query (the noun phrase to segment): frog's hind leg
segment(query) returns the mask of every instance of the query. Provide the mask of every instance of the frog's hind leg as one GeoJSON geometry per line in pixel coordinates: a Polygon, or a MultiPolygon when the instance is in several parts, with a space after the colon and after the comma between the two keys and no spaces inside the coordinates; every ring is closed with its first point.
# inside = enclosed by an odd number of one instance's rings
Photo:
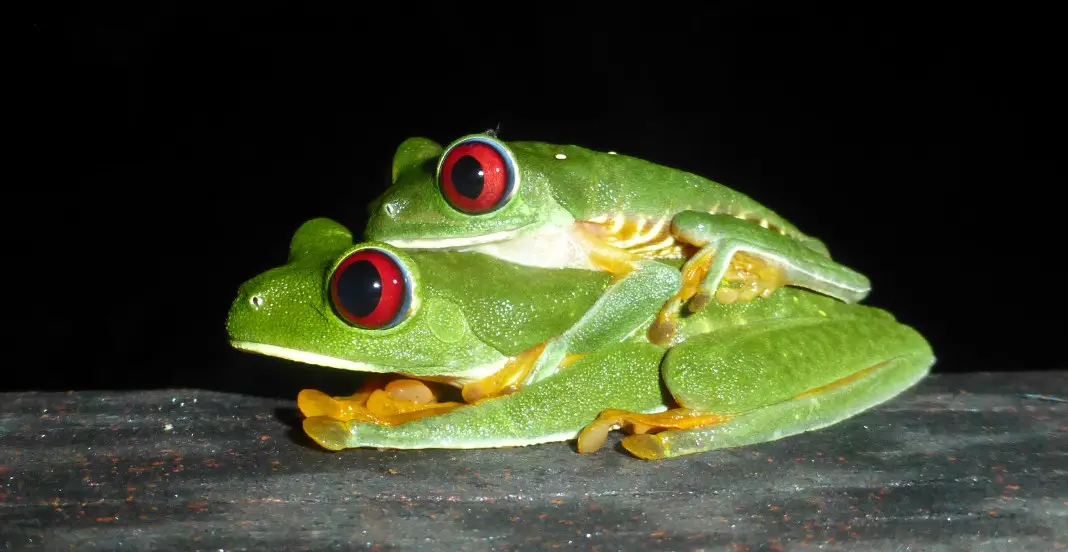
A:
{"type": "Polygon", "coordinates": [[[770,441],[832,425],[886,401],[915,384],[927,374],[935,359],[926,341],[912,329],[888,319],[845,319],[776,320],[700,336],[677,346],[666,355],[662,369],[666,385],[681,407],[651,416],[622,412],[606,412],[579,437],[588,440],[582,452],[595,449],[607,428],[621,426],[634,434],[623,440],[623,447],[642,459],[661,459],[717,449],[770,441]]]}
{"type": "Polygon", "coordinates": [[[676,294],[664,305],[649,332],[650,341],[666,344],[674,333],[678,318],[684,305],[692,312],[701,311],[713,298],[724,305],[770,295],[777,287],[788,285],[802,287],[848,302],[857,302],[870,292],[870,283],[866,277],[830,259],[821,243],[815,240],[800,241],[755,223],[724,214],[711,214],[695,211],[684,211],[673,217],[671,230],[676,239],[700,249],[683,266],[683,283],[676,294]]]}

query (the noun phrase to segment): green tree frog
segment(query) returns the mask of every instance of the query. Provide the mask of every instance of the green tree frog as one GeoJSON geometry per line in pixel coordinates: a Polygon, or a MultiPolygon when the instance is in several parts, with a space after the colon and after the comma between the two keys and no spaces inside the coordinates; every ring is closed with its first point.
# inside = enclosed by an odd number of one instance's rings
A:
{"type": "Polygon", "coordinates": [[[664,305],[650,331],[652,341],[669,341],[684,305],[691,311],[701,310],[712,298],[723,304],[765,296],[781,285],[801,286],[851,303],[863,299],[871,289],[866,277],[831,260],[826,247],[769,209],[741,193],[696,175],[613,152],[602,153],[578,147],[534,142],[504,142],[489,133],[464,136],[445,147],[425,138],[409,138],[398,147],[393,160],[392,184],[372,205],[365,238],[406,249],[449,249],[477,251],[528,266],[597,269],[619,277],[660,278],[637,269],[641,259],[689,259],[683,271],[683,284],[664,305]]]}
{"type": "MultiPolygon", "coordinates": [[[[627,294],[650,295],[644,290],[618,285],[606,271],[528,267],[478,252],[408,251],[377,242],[353,243],[351,232],[333,221],[317,219],[304,224],[293,237],[289,261],[242,284],[226,322],[231,342],[237,349],[315,364],[370,373],[393,373],[465,389],[465,400],[440,403],[403,384],[339,399],[309,390],[298,396],[306,433],[326,449],[377,447],[409,449],[503,447],[577,439],[580,453],[597,451],[609,430],[618,427],[630,432],[623,445],[639,458],[658,459],[772,440],[831,425],[893,397],[923,378],[935,359],[925,339],[881,309],[843,302],[796,287],[784,288],[767,297],[716,306],[682,318],[667,344],[650,343],[645,329],[655,320],[660,306],[651,300],[627,301],[627,294]],[[523,372],[524,386],[467,399],[466,388],[505,372],[504,380],[517,381],[507,364],[555,336],[566,336],[567,349],[551,370],[523,372]],[[610,317],[590,316],[597,306],[610,317]]],[[[678,266],[655,273],[676,275],[659,285],[676,287],[682,279],[678,266]]]]}

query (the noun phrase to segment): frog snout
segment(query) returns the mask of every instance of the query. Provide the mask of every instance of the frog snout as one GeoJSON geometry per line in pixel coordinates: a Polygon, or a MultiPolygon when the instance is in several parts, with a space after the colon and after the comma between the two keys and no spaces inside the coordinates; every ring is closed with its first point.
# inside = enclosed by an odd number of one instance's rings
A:
{"type": "Polygon", "coordinates": [[[371,226],[381,224],[380,220],[391,222],[395,222],[398,218],[405,210],[407,203],[402,199],[393,199],[386,197],[379,200],[373,207],[370,214],[372,219],[381,219],[379,220],[373,220],[371,226]]]}
{"type": "Polygon", "coordinates": [[[383,215],[391,219],[395,218],[403,211],[404,207],[403,203],[398,201],[387,201],[382,203],[380,209],[383,215]]]}
{"type": "Polygon", "coordinates": [[[267,296],[262,289],[250,287],[247,283],[239,288],[237,296],[234,302],[234,307],[239,304],[243,304],[255,310],[259,309],[265,305],[267,296]]]}
{"type": "Polygon", "coordinates": [[[266,301],[266,296],[262,293],[252,293],[244,297],[248,304],[253,310],[258,310],[265,305],[266,301]]]}
{"type": "Polygon", "coordinates": [[[232,303],[228,313],[226,326],[232,337],[236,335],[244,336],[250,328],[266,323],[271,317],[272,311],[278,310],[281,297],[269,280],[265,281],[249,281],[239,287],[238,292],[232,303]]]}
{"type": "Polygon", "coordinates": [[[368,206],[368,213],[372,216],[384,216],[391,219],[395,217],[404,208],[404,202],[398,199],[389,197],[392,195],[387,193],[373,200],[368,206]]]}
{"type": "Polygon", "coordinates": [[[266,304],[266,300],[262,294],[249,290],[241,289],[232,303],[227,317],[226,326],[231,338],[241,340],[246,332],[250,322],[255,319],[256,312],[266,304]]]}
{"type": "Polygon", "coordinates": [[[311,327],[322,323],[326,310],[323,296],[324,280],[327,264],[303,263],[288,264],[270,270],[242,284],[230,308],[226,324],[232,340],[253,342],[288,343],[300,334],[302,327],[311,327]]]}

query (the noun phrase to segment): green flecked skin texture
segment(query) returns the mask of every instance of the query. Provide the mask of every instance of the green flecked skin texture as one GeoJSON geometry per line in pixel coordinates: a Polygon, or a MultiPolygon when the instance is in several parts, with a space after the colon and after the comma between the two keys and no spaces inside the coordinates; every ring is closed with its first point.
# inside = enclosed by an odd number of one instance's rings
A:
{"type": "MultiPolygon", "coordinates": [[[[599,271],[526,268],[475,252],[404,252],[373,243],[352,244],[351,234],[335,222],[318,218],[303,225],[293,238],[289,262],[243,284],[227,320],[231,341],[239,349],[352,370],[454,378],[458,383],[489,375],[485,367],[499,367],[505,357],[546,341],[565,343],[562,351],[586,354],[565,369],[550,366],[516,392],[396,426],[315,417],[305,420],[305,429],[326,447],[461,448],[512,446],[573,439],[606,408],[655,413],[677,405],[730,417],[726,423],[696,429],[637,436],[665,457],[772,440],[836,423],[893,397],[921,380],[935,360],[924,338],[883,310],[845,302],[797,288],[784,288],[764,299],[708,308],[683,318],[670,344],[649,344],[645,331],[656,314],[657,299],[638,280],[615,286],[599,271]],[[332,311],[326,285],[334,268],[350,251],[377,246],[394,253],[412,276],[413,300],[408,317],[398,325],[382,330],[357,329],[341,321],[332,311]],[[589,317],[597,305],[601,316],[589,317]]],[[[667,287],[677,284],[677,267],[653,261],[647,269],[667,287]]]]}

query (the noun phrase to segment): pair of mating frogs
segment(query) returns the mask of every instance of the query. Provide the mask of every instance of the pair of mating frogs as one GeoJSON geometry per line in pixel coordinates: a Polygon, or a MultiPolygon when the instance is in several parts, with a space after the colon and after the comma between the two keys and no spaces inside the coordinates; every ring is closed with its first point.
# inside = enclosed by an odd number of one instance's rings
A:
{"type": "Polygon", "coordinates": [[[745,195],[702,177],[627,156],[535,142],[503,142],[490,133],[466,136],[445,147],[424,138],[409,138],[394,153],[391,187],[373,203],[364,242],[355,243],[351,231],[329,219],[308,220],[293,236],[287,263],[243,283],[226,322],[232,346],[245,351],[370,374],[356,394],[342,398],[307,389],[297,396],[305,432],[324,448],[476,448],[526,445],[576,439],[579,452],[597,451],[613,428],[627,431],[623,446],[638,458],[658,459],[772,440],[828,426],[892,398],[926,376],[935,359],[925,338],[883,310],[857,304],[870,290],[868,279],[831,259],[825,245],[745,195]]]}

